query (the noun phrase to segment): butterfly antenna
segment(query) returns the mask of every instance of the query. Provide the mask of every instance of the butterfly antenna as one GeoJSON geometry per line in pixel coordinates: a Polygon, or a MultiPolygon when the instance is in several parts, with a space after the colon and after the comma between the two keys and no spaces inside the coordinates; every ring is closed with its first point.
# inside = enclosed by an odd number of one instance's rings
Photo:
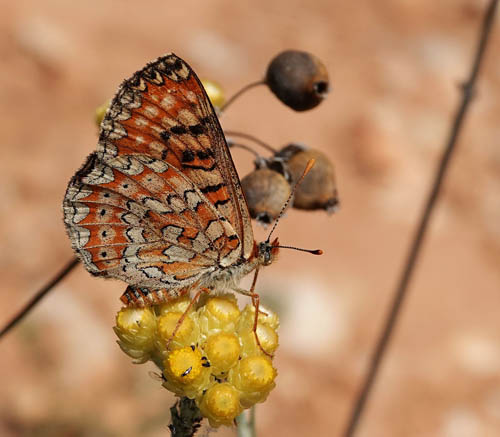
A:
{"type": "MultiPolygon", "coordinates": [[[[283,215],[289,204],[298,186],[313,167],[315,163],[315,159],[310,159],[307,163],[303,173],[302,174],[295,184],[288,198],[284,204],[280,212],[275,221],[266,241],[269,242],[272,235],[279,221],[283,215]]],[[[308,250],[303,249],[306,251],[308,250]]]]}
{"type": "Polygon", "coordinates": [[[282,249],[292,249],[294,250],[306,252],[315,255],[322,255],[323,253],[324,252],[320,249],[313,250],[295,247],[293,246],[285,246],[280,245],[276,246],[273,246],[282,249]]]}

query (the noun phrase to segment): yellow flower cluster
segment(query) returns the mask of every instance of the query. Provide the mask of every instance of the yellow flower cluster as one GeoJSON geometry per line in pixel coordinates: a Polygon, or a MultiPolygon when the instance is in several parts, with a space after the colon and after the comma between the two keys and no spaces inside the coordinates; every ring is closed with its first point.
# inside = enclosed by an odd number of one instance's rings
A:
{"type": "Polygon", "coordinates": [[[177,395],[194,399],[202,414],[209,419],[210,426],[231,425],[236,416],[256,403],[263,402],[274,387],[277,373],[268,354],[272,355],[278,347],[278,316],[265,308],[261,308],[257,328],[257,335],[266,355],[258,345],[253,332],[255,308],[248,304],[241,312],[233,294],[202,298],[196,306],[189,309],[190,297],[182,297],[159,306],[148,308],[123,308],[117,313],[115,330],[121,349],[139,364],[151,360],[162,370],[164,381],[163,386],[177,395]],[[184,319],[179,323],[184,314],[184,319]]]}

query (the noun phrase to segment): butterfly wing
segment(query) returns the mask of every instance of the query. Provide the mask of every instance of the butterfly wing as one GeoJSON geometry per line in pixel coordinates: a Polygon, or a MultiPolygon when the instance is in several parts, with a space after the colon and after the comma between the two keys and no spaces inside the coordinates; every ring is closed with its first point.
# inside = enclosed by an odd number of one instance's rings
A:
{"type": "Polygon", "coordinates": [[[134,286],[156,289],[176,290],[191,286],[211,272],[247,259],[251,256],[254,242],[248,210],[234,165],[217,117],[205,92],[193,70],[177,56],[169,54],[151,63],[123,83],[113,100],[102,124],[97,150],[71,180],[64,201],[64,218],[73,247],[91,273],[121,279],[134,286]]]}

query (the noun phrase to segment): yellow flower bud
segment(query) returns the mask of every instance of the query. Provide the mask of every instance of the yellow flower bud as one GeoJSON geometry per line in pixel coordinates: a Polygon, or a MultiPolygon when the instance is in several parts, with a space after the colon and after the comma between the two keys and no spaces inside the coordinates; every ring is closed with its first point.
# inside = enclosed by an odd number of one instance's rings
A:
{"type": "Polygon", "coordinates": [[[186,347],[170,352],[164,362],[164,375],[166,380],[163,384],[164,387],[180,396],[185,396],[193,398],[207,387],[210,381],[210,372],[203,364],[202,355],[199,348],[194,347],[186,347]]]}
{"type": "Polygon", "coordinates": [[[212,374],[220,374],[226,372],[237,363],[240,355],[240,346],[238,338],[235,334],[222,332],[210,336],[203,346],[203,349],[210,365],[212,374]]]}
{"type": "Polygon", "coordinates": [[[135,363],[142,363],[147,361],[151,356],[154,346],[154,340],[156,328],[156,319],[153,311],[149,308],[122,308],[118,313],[116,317],[116,325],[113,329],[119,338],[118,343],[122,350],[128,355],[135,359],[135,363]]]}
{"type": "MultiPolygon", "coordinates": [[[[267,308],[260,304],[259,310],[258,323],[259,324],[267,325],[275,331],[279,328],[279,319],[276,313],[267,308]]],[[[253,328],[255,317],[255,307],[252,305],[247,305],[242,312],[241,315],[238,326],[238,332],[243,332],[249,330],[253,330],[253,328]]]]}
{"type": "Polygon", "coordinates": [[[242,409],[240,405],[238,391],[231,385],[227,383],[214,383],[203,395],[197,399],[197,403],[202,415],[208,418],[210,426],[215,427],[222,425],[231,426],[236,416],[241,413],[242,409]]]}
{"type": "MultiPolygon", "coordinates": [[[[182,296],[175,299],[170,300],[160,305],[156,306],[156,314],[160,315],[160,316],[166,313],[178,311],[184,314],[188,308],[191,302],[191,298],[187,295],[186,296],[182,296]]],[[[195,308],[191,307],[189,311],[189,314],[193,313],[195,308]]]]}
{"type": "Polygon", "coordinates": [[[199,323],[201,332],[207,337],[215,333],[222,331],[227,332],[234,332],[237,323],[240,316],[240,311],[237,305],[236,298],[232,295],[223,295],[225,296],[210,297],[198,311],[199,317],[199,323]]]}
{"type": "Polygon", "coordinates": [[[166,346],[169,341],[169,350],[173,350],[179,348],[194,345],[198,342],[199,332],[199,328],[188,314],[179,326],[178,323],[184,313],[177,311],[173,312],[167,312],[158,318],[158,332],[156,348],[165,355],[166,351],[166,346]],[[171,337],[176,329],[175,336],[171,337]]]}
{"type": "Polygon", "coordinates": [[[258,323],[256,332],[262,349],[258,346],[253,330],[245,330],[239,334],[242,346],[241,351],[242,358],[250,356],[263,354],[262,348],[267,354],[272,355],[277,349],[279,344],[278,339],[278,333],[269,326],[258,323]]]}
{"type": "Polygon", "coordinates": [[[98,127],[100,127],[100,125],[105,115],[107,110],[110,106],[111,100],[108,100],[98,107],[95,111],[95,122],[98,127]]]}
{"type": "Polygon", "coordinates": [[[212,104],[216,109],[220,109],[224,104],[226,99],[225,98],[224,92],[221,86],[217,82],[203,78],[202,83],[212,104]]]}
{"type": "MultiPolygon", "coordinates": [[[[157,311],[157,314],[162,315],[168,312],[179,312],[184,313],[190,305],[191,298],[187,295],[171,300],[156,307],[157,311]]],[[[189,312],[190,313],[194,311],[192,307],[189,312]]]]}
{"type": "Polygon", "coordinates": [[[230,372],[228,382],[240,391],[240,402],[243,407],[247,408],[259,402],[263,402],[267,397],[270,391],[274,388],[275,384],[274,380],[277,374],[276,370],[272,365],[270,358],[259,354],[258,356],[248,357],[241,360],[230,372]]]}

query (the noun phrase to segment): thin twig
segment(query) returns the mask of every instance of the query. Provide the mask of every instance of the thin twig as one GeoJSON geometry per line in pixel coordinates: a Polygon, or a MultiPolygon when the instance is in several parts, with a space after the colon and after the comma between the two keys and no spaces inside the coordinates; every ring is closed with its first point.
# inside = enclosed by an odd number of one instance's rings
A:
{"type": "Polygon", "coordinates": [[[260,158],[260,155],[254,150],[249,146],[244,144],[235,142],[231,139],[228,139],[227,137],[226,141],[228,145],[229,148],[240,148],[249,152],[253,154],[256,158],[260,158]]]}
{"type": "Polygon", "coordinates": [[[352,437],[360,423],[362,414],[388,344],[393,333],[408,287],[424,238],[432,212],[438,198],[445,174],[463,123],[464,117],[474,93],[474,88],[494,19],[498,0],[492,0],[486,10],[481,29],[479,43],[476,51],[469,78],[464,84],[462,100],[457,110],[441,160],[438,168],[415,234],[408,253],[406,262],[393,298],[387,318],[373,352],[369,367],[360,391],[354,403],[344,435],[346,437],[352,437]]]}
{"type": "Polygon", "coordinates": [[[244,93],[250,89],[254,87],[259,86],[265,84],[265,81],[261,80],[254,82],[248,84],[242,88],[231,97],[226,102],[220,109],[219,112],[220,114],[224,112],[232,103],[244,93]]]}
{"type": "Polygon", "coordinates": [[[275,154],[279,151],[267,143],[252,135],[245,133],[236,131],[226,130],[224,131],[225,135],[240,137],[252,141],[257,144],[274,154],[275,154]]]}
{"type": "Polygon", "coordinates": [[[55,277],[34,295],[31,299],[12,319],[0,332],[0,339],[11,330],[16,324],[20,322],[37,303],[55,286],[69,273],[71,272],[76,265],[78,265],[79,261],[77,258],[73,258],[55,277]]]}

